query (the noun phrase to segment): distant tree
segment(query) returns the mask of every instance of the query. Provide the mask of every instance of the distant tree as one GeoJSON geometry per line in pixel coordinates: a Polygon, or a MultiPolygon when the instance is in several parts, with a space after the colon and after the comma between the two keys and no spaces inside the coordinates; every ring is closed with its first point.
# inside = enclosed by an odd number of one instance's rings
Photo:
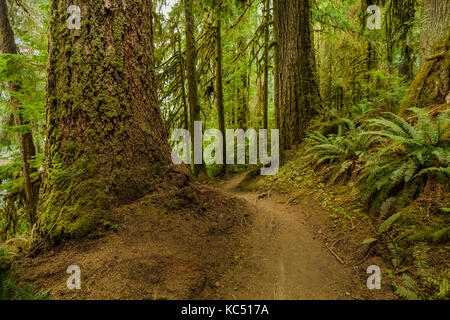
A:
{"type": "MultiPolygon", "coordinates": [[[[17,127],[21,127],[21,131],[18,135],[19,141],[19,146],[22,163],[22,174],[24,182],[24,190],[29,218],[31,225],[33,225],[36,221],[36,197],[34,193],[31,178],[31,174],[33,170],[30,163],[35,154],[35,147],[31,130],[29,122],[25,120],[22,114],[23,110],[20,102],[13,94],[11,97],[11,104],[14,115],[14,122],[17,127]]],[[[19,51],[15,42],[14,32],[12,30],[8,15],[8,8],[5,0],[0,0],[0,49],[2,54],[19,54],[19,51]]],[[[21,91],[21,83],[10,81],[9,84],[9,90],[14,93],[21,91]]],[[[11,59],[10,63],[14,65],[14,59],[11,59]]]]}
{"type": "MultiPolygon", "coordinates": [[[[184,0],[184,6],[186,25],[185,31],[186,37],[186,63],[188,87],[188,97],[190,109],[190,123],[189,128],[192,139],[192,150],[194,150],[194,121],[200,121],[200,113],[201,109],[199,104],[198,91],[197,64],[197,54],[195,34],[195,21],[193,11],[193,0],[184,0]]],[[[194,164],[194,169],[193,173],[197,176],[201,173],[206,174],[206,171],[204,163],[200,164],[194,164]]]]}

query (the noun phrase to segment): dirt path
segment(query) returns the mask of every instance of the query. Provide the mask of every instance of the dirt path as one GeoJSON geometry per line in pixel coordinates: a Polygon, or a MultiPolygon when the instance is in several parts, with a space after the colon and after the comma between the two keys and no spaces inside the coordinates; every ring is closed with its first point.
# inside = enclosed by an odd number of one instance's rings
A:
{"type": "Polygon", "coordinates": [[[247,201],[251,210],[255,211],[255,217],[249,232],[241,241],[242,252],[237,252],[235,258],[235,266],[229,273],[224,275],[217,291],[219,298],[232,299],[350,299],[358,297],[359,285],[355,285],[355,281],[358,276],[353,268],[340,264],[337,260],[327,249],[322,240],[316,238],[308,223],[308,219],[314,209],[307,206],[292,206],[285,203],[286,199],[281,195],[261,195],[251,192],[242,192],[236,188],[245,175],[240,174],[223,184],[216,186],[229,196],[239,198],[247,201]]]}
{"type": "MultiPolygon", "coordinates": [[[[51,289],[51,299],[260,299],[384,299],[386,296],[376,296],[365,287],[366,274],[348,261],[343,265],[330,253],[325,245],[325,230],[330,219],[315,203],[306,199],[299,205],[286,204],[288,196],[239,191],[236,187],[245,175],[241,174],[226,182],[221,182],[213,187],[187,184],[183,187],[172,186],[162,188],[136,202],[113,210],[110,218],[112,223],[118,226],[116,232],[100,230],[89,238],[69,241],[45,250],[33,258],[20,259],[14,267],[13,275],[21,283],[30,283],[41,289],[51,289]],[[82,271],[82,290],[68,290],[66,268],[75,263],[82,271]]],[[[346,253],[354,250],[346,247],[346,253]]]]}

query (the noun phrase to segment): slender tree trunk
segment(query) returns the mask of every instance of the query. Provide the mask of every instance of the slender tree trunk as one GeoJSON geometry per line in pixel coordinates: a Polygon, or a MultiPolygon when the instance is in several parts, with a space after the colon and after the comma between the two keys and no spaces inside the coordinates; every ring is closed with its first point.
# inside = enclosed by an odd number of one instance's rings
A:
{"type": "Polygon", "coordinates": [[[269,49],[270,45],[269,43],[270,39],[269,35],[270,13],[270,0],[265,0],[264,5],[264,47],[264,70],[263,105],[263,128],[268,130],[268,117],[269,95],[269,49]]]}
{"type": "Polygon", "coordinates": [[[185,66],[182,47],[181,44],[181,36],[182,35],[178,34],[178,53],[180,57],[180,66],[179,66],[181,78],[182,104],[183,102],[183,116],[184,128],[189,131],[189,112],[187,102],[187,97],[185,85],[186,78],[185,73],[185,66]]]}
{"type": "MultiPolygon", "coordinates": [[[[31,178],[31,174],[33,171],[30,165],[30,161],[35,154],[35,148],[30,127],[30,131],[25,133],[21,133],[18,135],[19,145],[22,163],[22,173],[24,184],[24,189],[26,201],[26,205],[30,223],[33,226],[36,222],[36,198],[33,189],[31,178]]],[[[14,34],[9,21],[7,5],[5,0],[0,0],[0,48],[2,53],[7,54],[19,54],[15,41],[14,34]]],[[[20,102],[17,98],[11,96],[11,104],[14,114],[15,126],[30,126],[29,122],[24,120],[21,107],[20,102]]],[[[21,89],[21,84],[10,82],[9,85],[10,92],[19,92],[21,89]]]]}
{"type": "MultiPolygon", "coordinates": [[[[215,68],[215,98],[216,106],[218,114],[218,120],[219,130],[222,132],[224,141],[223,146],[223,158],[225,164],[226,154],[226,146],[225,115],[224,106],[223,83],[223,70],[222,35],[221,8],[220,3],[216,2],[215,11],[215,61],[216,59],[215,68]]],[[[222,164],[221,168],[220,175],[226,175],[226,166],[222,164]]]]}
{"type": "Polygon", "coordinates": [[[279,67],[280,59],[280,52],[279,45],[278,41],[280,37],[279,34],[279,27],[277,21],[279,15],[278,8],[278,1],[273,0],[273,15],[274,25],[273,30],[276,43],[274,50],[274,68],[273,72],[274,74],[274,108],[276,128],[280,130],[280,100],[279,96],[280,92],[280,65],[279,67]]]}
{"type": "Polygon", "coordinates": [[[238,128],[245,130],[249,129],[248,128],[248,114],[249,110],[248,103],[248,76],[246,72],[244,72],[241,76],[241,81],[242,87],[239,88],[240,94],[240,106],[238,116],[238,128]]]}
{"type": "Polygon", "coordinates": [[[52,0],[51,5],[51,18],[49,26],[49,55],[47,89],[47,118],[46,161],[40,197],[39,216],[39,230],[51,238],[84,236],[95,228],[111,207],[131,202],[152,191],[157,183],[167,176],[170,166],[170,150],[157,100],[157,87],[154,71],[152,17],[152,0],[134,1],[130,0],[101,2],[92,0],[77,0],[81,10],[81,30],[71,30],[66,27],[67,9],[74,2],[70,0],[52,0]]]}
{"type": "Polygon", "coordinates": [[[260,69],[260,66],[257,66],[258,71],[257,69],[256,82],[256,94],[257,96],[255,112],[256,116],[256,129],[262,129],[264,124],[264,98],[263,77],[262,72],[263,74],[263,70],[260,69]]]}
{"type": "MultiPolygon", "coordinates": [[[[240,76],[240,80],[238,88],[238,106],[239,104],[237,115],[237,124],[239,129],[248,130],[248,107],[249,109],[248,96],[249,92],[248,87],[248,73],[247,68],[242,68],[242,70],[239,70],[240,76]]],[[[240,38],[238,46],[239,50],[242,51],[246,50],[246,43],[244,38],[240,38]]],[[[245,64],[249,63],[247,57],[247,52],[243,52],[245,64]]]]}
{"type": "Polygon", "coordinates": [[[320,95],[316,80],[315,61],[311,36],[311,25],[310,21],[311,9],[311,4],[310,0],[276,0],[278,13],[275,23],[278,25],[277,39],[279,50],[280,86],[279,90],[280,110],[281,145],[285,148],[301,143],[305,137],[307,128],[311,119],[318,109],[320,105],[320,95]]]}
{"type": "MultiPolygon", "coordinates": [[[[192,139],[192,150],[194,150],[194,121],[201,121],[200,114],[200,108],[198,96],[197,62],[197,53],[195,35],[195,22],[193,12],[193,0],[184,0],[184,5],[186,25],[185,29],[186,39],[186,49],[187,53],[186,58],[186,63],[188,86],[188,96],[190,112],[190,124],[189,129],[192,139]]],[[[193,172],[196,177],[201,174],[206,175],[206,169],[204,164],[193,164],[193,172]]],[[[194,155],[192,151],[192,157],[194,155]]]]}

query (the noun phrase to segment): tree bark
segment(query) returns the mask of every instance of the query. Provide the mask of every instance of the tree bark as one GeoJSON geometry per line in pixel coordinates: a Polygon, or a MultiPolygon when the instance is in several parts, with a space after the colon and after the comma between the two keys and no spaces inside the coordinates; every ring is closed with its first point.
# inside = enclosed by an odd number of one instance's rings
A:
{"type": "Polygon", "coordinates": [[[179,62],[180,60],[179,67],[181,79],[181,89],[183,108],[183,116],[184,128],[189,131],[189,112],[187,102],[187,97],[185,85],[186,80],[185,69],[185,65],[181,43],[181,36],[179,33],[177,38],[178,48],[178,53],[180,57],[179,62]]]}
{"type": "MultiPolygon", "coordinates": [[[[185,29],[186,39],[186,63],[188,87],[188,96],[190,112],[190,124],[189,128],[192,139],[192,150],[194,150],[194,121],[201,121],[200,114],[201,110],[199,105],[198,92],[197,65],[197,53],[195,35],[195,22],[193,12],[193,0],[184,0],[184,5],[186,25],[185,29]]],[[[206,175],[206,169],[204,163],[200,164],[193,164],[193,173],[196,177],[202,174],[206,175]]]]}
{"type": "Polygon", "coordinates": [[[263,129],[268,129],[268,117],[269,95],[269,49],[270,45],[269,43],[270,39],[269,35],[270,13],[270,0],[265,0],[264,3],[264,67],[263,102],[263,129]]]}
{"type": "Polygon", "coordinates": [[[446,0],[423,0],[422,14],[423,18],[423,24],[421,30],[421,34],[422,60],[422,64],[424,63],[426,58],[431,54],[432,49],[436,42],[446,36],[450,26],[450,1],[446,0]]]}
{"type": "MultiPolygon", "coordinates": [[[[237,72],[241,73],[240,74],[240,80],[238,88],[238,101],[237,120],[237,124],[239,129],[248,130],[248,118],[249,106],[248,97],[249,93],[248,86],[248,73],[246,68],[243,68],[237,72]]],[[[246,43],[244,38],[240,38],[238,43],[238,47],[240,51],[246,50],[246,43]]],[[[247,64],[248,62],[247,56],[247,52],[243,52],[244,59],[244,63],[247,64]]]]}
{"type": "Polygon", "coordinates": [[[277,21],[279,15],[278,8],[278,1],[273,0],[273,16],[274,24],[273,29],[274,35],[273,35],[276,42],[274,49],[274,67],[273,71],[274,81],[274,102],[275,124],[277,129],[280,129],[280,101],[279,97],[280,91],[280,65],[279,67],[280,59],[280,52],[279,45],[278,41],[280,37],[279,34],[279,27],[277,21]]]}
{"type": "MultiPolygon", "coordinates": [[[[221,8],[221,4],[216,2],[215,9],[215,57],[216,61],[215,66],[215,101],[218,114],[218,121],[219,129],[223,135],[223,147],[222,151],[224,162],[225,164],[226,154],[226,148],[225,115],[224,106],[223,83],[223,68],[222,35],[221,8]]],[[[220,174],[222,176],[226,174],[226,167],[224,163],[221,167],[220,174]]]]}
{"type": "MultiPolygon", "coordinates": [[[[34,171],[30,165],[31,158],[35,156],[35,147],[30,127],[30,131],[25,133],[20,133],[18,136],[20,153],[22,164],[22,174],[24,182],[24,190],[25,194],[27,211],[29,216],[29,221],[32,227],[36,222],[36,197],[34,193],[31,178],[31,173],[34,171]]],[[[0,0],[0,49],[3,54],[19,54],[14,35],[9,19],[7,5],[5,0],[0,0]]],[[[15,126],[30,126],[29,122],[24,120],[21,107],[20,102],[17,98],[11,96],[11,104],[14,114],[15,126]]],[[[12,92],[19,92],[21,89],[21,84],[17,83],[9,82],[9,90],[12,92]]]]}
{"type": "Polygon", "coordinates": [[[278,29],[277,40],[279,51],[279,99],[281,139],[281,143],[284,149],[300,143],[305,138],[308,125],[312,117],[317,111],[320,104],[320,98],[319,89],[316,80],[315,61],[311,36],[311,25],[310,21],[311,9],[310,0],[275,0],[278,13],[275,23],[278,29]]]}
{"type": "Polygon", "coordinates": [[[95,229],[99,222],[108,212],[111,207],[131,202],[150,192],[166,173],[170,165],[170,151],[157,100],[157,87],[154,71],[152,17],[152,0],[131,1],[108,1],[81,0],[77,2],[81,9],[81,30],[71,30],[66,27],[67,9],[74,2],[70,0],[52,0],[51,5],[51,17],[49,29],[49,52],[46,117],[47,122],[46,139],[46,160],[40,197],[39,214],[39,230],[50,238],[73,237],[83,236],[95,229]]]}

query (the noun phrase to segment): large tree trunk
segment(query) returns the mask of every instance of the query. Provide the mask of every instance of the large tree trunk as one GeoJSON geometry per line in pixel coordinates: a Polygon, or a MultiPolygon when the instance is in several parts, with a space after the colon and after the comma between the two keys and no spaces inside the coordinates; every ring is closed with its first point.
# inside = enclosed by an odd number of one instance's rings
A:
{"type": "Polygon", "coordinates": [[[301,143],[305,136],[308,125],[313,115],[315,114],[320,103],[320,98],[318,86],[316,81],[315,66],[315,61],[310,30],[311,28],[310,24],[311,6],[310,0],[275,0],[278,13],[275,22],[278,28],[276,33],[279,52],[279,97],[281,140],[282,146],[285,148],[301,143]]]}
{"type": "MultiPolygon", "coordinates": [[[[192,139],[192,150],[194,150],[194,121],[201,121],[200,114],[201,110],[199,104],[198,93],[197,64],[197,53],[195,35],[195,22],[193,12],[193,0],[184,0],[184,4],[186,25],[185,29],[186,39],[186,63],[188,86],[188,96],[190,111],[190,124],[189,128],[192,139]]],[[[193,173],[195,176],[206,175],[206,168],[202,160],[202,164],[193,164],[193,173]]],[[[191,156],[194,156],[193,151],[191,156]]]]}
{"type": "MultiPolygon", "coordinates": [[[[18,135],[19,145],[22,163],[22,173],[24,184],[24,190],[26,201],[26,205],[30,223],[32,225],[36,223],[36,197],[34,193],[31,178],[31,174],[33,170],[30,165],[30,161],[35,155],[35,147],[30,127],[30,131],[25,133],[21,133],[18,135]]],[[[5,0],[0,0],[0,49],[3,54],[19,54],[15,41],[14,34],[9,21],[7,5],[5,0]]],[[[25,121],[22,115],[22,110],[19,99],[11,96],[11,104],[14,114],[15,125],[20,127],[25,126],[30,126],[29,122],[25,121]]],[[[21,89],[21,84],[10,82],[9,85],[10,92],[19,92],[21,89]]]]}
{"type": "Polygon", "coordinates": [[[81,8],[81,30],[69,30],[66,25],[67,9],[74,2],[70,0],[52,0],[51,5],[51,18],[49,32],[49,56],[47,88],[47,116],[46,162],[40,200],[40,231],[53,238],[83,236],[93,230],[112,205],[118,205],[136,200],[150,191],[164,174],[170,162],[170,151],[157,100],[157,87],[154,74],[152,20],[152,0],[134,1],[130,0],[116,1],[81,0],[77,2],[81,8]]]}
{"type": "Polygon", "coordinates": [[[430,55],[435,42],[441,39],[445,36],[449,29],[450,25],[450,1],[446,0],[423,0],[422,15],[424,19],[421,31],[422,62],[423,63],[425,62],[425,58],[430,55]]]}
{"type": "Polygon", "coordinates": [[[446,36],[437,42],[426,59],[415,79],[411,84],[401,104],[400,112],[405,113],[408,109],[413,107],[422,108],[439,105],[442,105],[445,110],[450,103],[450,29],[446,36]]]}

